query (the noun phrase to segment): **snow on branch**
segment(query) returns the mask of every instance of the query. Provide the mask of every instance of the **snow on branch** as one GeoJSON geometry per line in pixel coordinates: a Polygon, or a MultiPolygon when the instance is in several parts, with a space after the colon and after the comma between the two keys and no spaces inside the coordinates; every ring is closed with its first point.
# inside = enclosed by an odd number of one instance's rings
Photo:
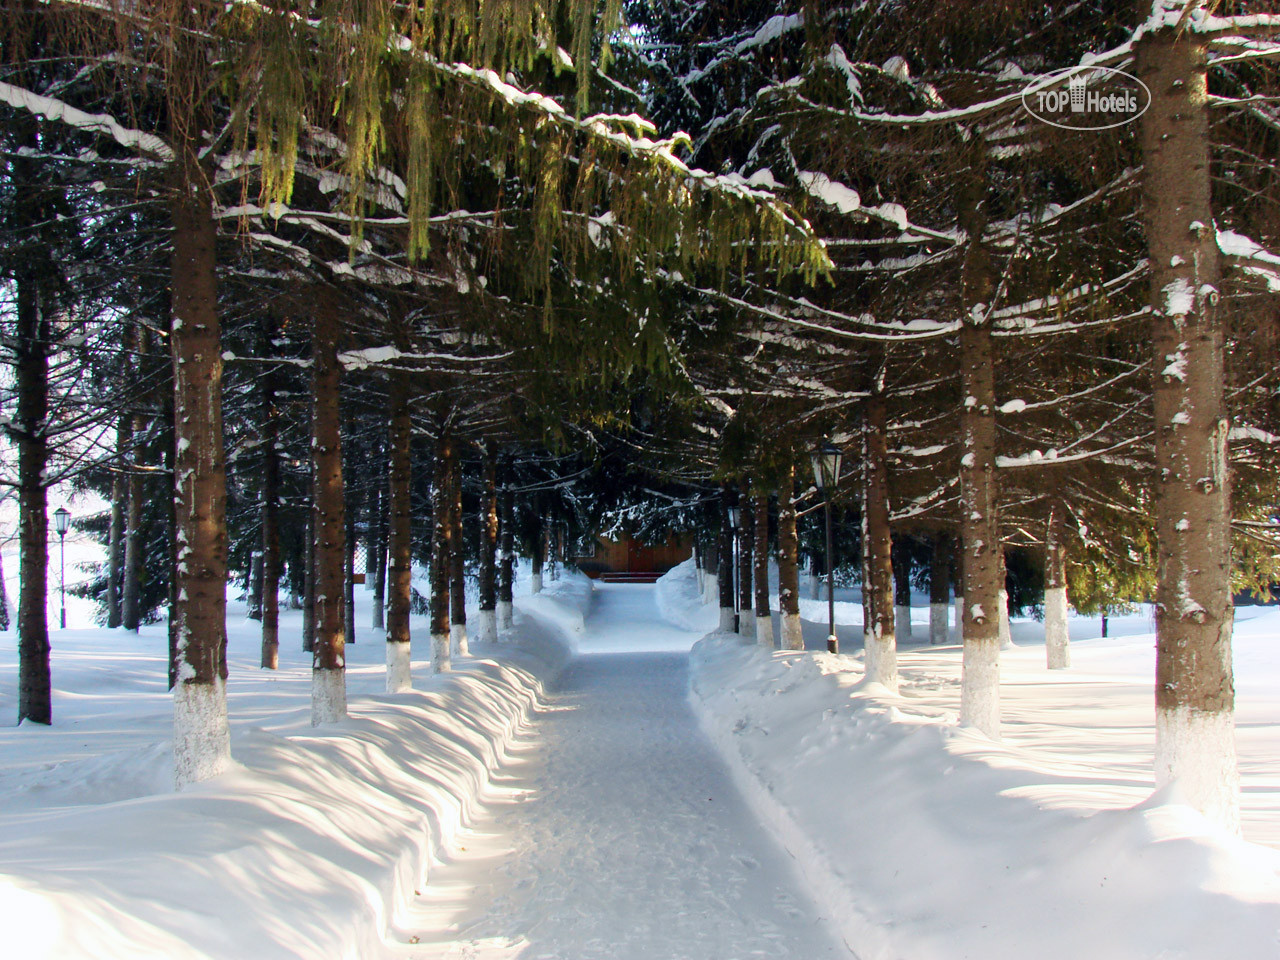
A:
{"type": "Polygon", "coordinates": [[[91,114],[76,108],[61,100],[39,94],[21,87],[0,81],[0,100],[15,108],[26,110],[38,116],[76,128],[109,136],[122,146],[154,155],[166,160],[173,160],[173,151],[165,141],[152,134],[126,127],[108,114],[91,114]]]}

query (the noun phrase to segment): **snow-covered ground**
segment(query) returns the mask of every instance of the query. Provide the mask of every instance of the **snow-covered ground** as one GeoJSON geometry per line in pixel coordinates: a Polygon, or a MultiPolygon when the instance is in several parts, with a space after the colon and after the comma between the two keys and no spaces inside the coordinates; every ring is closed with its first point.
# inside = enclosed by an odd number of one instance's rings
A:
{"type": "MultiPolygon", "coordinates": [[[[928,960],[1276,958],[1280,942],[1280,610],[1241,607],[1236,634],[1245,842],[1222,835],[1170,794],[1151,796],[1153,642],[1149,614],[1111,620],[1113,639],[1097,640],[1098,621],[1073,621],[1073,669],[1047,672],[1039,623],[1014,620],[1015,649],[1003,654],[1004,741],[998,744],[956,726],[959,647],[904,646],[900,696],[860,683],[858,603],[846,593],[837,612],[845,654],[771,653],[719,634],[692,645],[716,621],[686,566],[654,586],[599,586],[571,574],[518,601],[514,644],[479,650],[450,677],[429,677],[426,620],[415,618],[415,693],[384,695],[382,635],[367,628],[369,593],[358,589],[358,641],[348,649],[351,720],[318,730],[309,726],[309,658],[299,650],[300,614],[284,614],[281,671],[258,670],[257,628],[233,602],[229,620],[234,772],[179,795],[170,786],[164,625],[146,626],[140,634],[84,628],[53,632],[54,727],[0,729],[0,914],[5,955],[26,957],[407,958],[411,960],[778,957],[928,960]]],[[[16,636],[0,633],[0,712],[16,712],[16,636]]],[[[811,643],[822,645],[826,629],[814,622],[811,643]]]]}
{"type": "MultiPolygon", "coordinates": [[[[1152,782],[1154,641],[1149,613],[1111,620],[1113,639],[1098,639],[1098,620],[1072,622],[1073,655],[1071,671],[1047,671],[1040,623],[1014,620],[1015,649],[1002,654],[1003,741],[998,743],[958,726],[960,647],[908,645],[900,652],[901,694],[863,683],[857,635],[841,633],[845,654],[765,652],[730,635],[712,634],[693,653],[693,699],[705,728],[727,758],[756,811],[795,855],[812,893],[833,917],[858,957],[868,958],[1081,958],[1276,958],[1280,951],[1280,753],[1280,609],[1244,606],[1238,610],[1235,642],[1245,841],[1229,837],[1177,800],[1176,789],[1155,796],[1152,782]]],[[[668,604],[687,598],[690,590],[667,583],[659,593],[668,604]]],[[[674,617],[685,622],[699,613],[680,609],[674,617]]]]}
{"type": "MultiPolygon", "coordinates": [[[[462,825],[474,819],[480,806],[509,793],[493,776],[526,744],[544,680],[565,662],[590,600],[590,584],[582,577],[565,577],[540,598],[517,598],[517,629],[523,647],[480,648],[451,675],[430,677],[427,623],[415,617],[415,693],[384,695],[383,635],[365,628],[347,650],[350,720],[314,730],[309,723],[310,656],[300,650],[300,613],[283,614],[280,671],[258,669],[258,628],[234,602],[229,617],[229,699],[236,770],[181,794],[173,793],[169,739],[171,699],[165,688],[167,639],[164,625],[145,626],[139,634],[101,629],[53,630],[54,727],[0,727],[0,911],[5,957],[224,958],[404,956],[401,921],[435,858],[446,856],[462,825]]],[[[16,634],[0,633],[0,713],[16,717],[16,634]]],[[[357,590],[360,626],[368,622],[368,593],[357,590]]]]}

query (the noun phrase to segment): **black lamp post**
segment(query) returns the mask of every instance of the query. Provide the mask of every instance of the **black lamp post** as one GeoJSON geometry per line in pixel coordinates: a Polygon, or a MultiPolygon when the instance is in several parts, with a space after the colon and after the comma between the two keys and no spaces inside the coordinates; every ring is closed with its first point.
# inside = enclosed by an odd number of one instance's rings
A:
{"type": "Polygon", "coordinates": [[[827,439],[810,454],[816,484],[824,500],[826,552],[825,557],[827,577],[829,632],[827,643],[829,652],[838,653],[838,641],[834,624],[834,602],[833,557],[830,495],[834,490],[839,479],[842,455],[839,449],[827,439]]]}
{"type": "Polygon", "coordinates": [[[740,629],[738,569],[737,557],[739,548],[738,537],[740,518],[740,508],[736,505],[730,505],[727,510],[729,525],[732,532],[730,537],[731,547],[730,565],[731,569],[730,577],[733,595],[734,621],[735,631],[740,629]]]}
{"type": "Polygon", "coordinates": [[[65,507],[61,506],[54,512],[55,527],[60,539],[60,580],[61,612],[60,623],[62,629],[66,629],[65,576],[65,536],[69,529],[71,516],[70,512],[65,507]]]}

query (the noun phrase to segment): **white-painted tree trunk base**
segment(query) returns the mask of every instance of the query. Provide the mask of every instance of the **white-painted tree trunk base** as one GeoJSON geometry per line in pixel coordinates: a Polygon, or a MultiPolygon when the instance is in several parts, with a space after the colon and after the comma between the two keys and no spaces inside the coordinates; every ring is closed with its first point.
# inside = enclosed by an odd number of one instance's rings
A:
{"type": "Polygon", "coordinates": [[[402,641],[389,641],[386,645],[386,691],[390,694],[397,694],[412,690],[411,661],[411,643],[402,641]]]}
{"type": "Polygon", "coordinates": [[[1156,723],[1155,780],[1158,789],[1174,782],[1182,799],[1216,824],[1236,836],[1240,836],[1239,777],[1236,757],[1234,718],[1231,712],[1201,712],[1183,706],[1174,709],[1157,708],[1156,723]]]}
{"type": "Polygon", "coordinates": [[[755,636],[757,644],[771,650],[776,649],[776,640],[772,615],[756,617],[755,636]]]}
{"type": "Polygon", "coordinates": [[[756,636],[756,618],[753,610],[744,610],[739,613],[738,634],[746,640],[755,640],[756,636]]]}
{"type": "Polygon", "coordinates": [[[804,644],[801,618],[798,614],[782,613],[781,617],[782,629],[782,648],[788,650],[804,650],[804,644]]]}
{"type": "Polygon", "coordinates": [[[477,642],[493,644],[498,642],[497,610],[479,610],[477,617],[477,642]]]}
{"type": "Polygon", "coordinates": [[[342,721],[347,718],[347,707],[345,673],[343,668],[312,669],[312,711],[311,722],[313,726],[342,721]]]}
{"type": "Polygon", "coordinates": [[[451,672],[451,638],[449,634],[431,634],[431,664],[433,673],[451,672]]]}
{"type": "Polygon", "coordinates": [[[513,625],[513,605],[511,601],[503,601],[501,600],[497,602],[497,613],[498,627],[500,631],[506,631],[512,629],[513,625]]]}
{"type": "Polygon", "coordinates": [[[999,644],[1001,650],[1007,650],[1013,647],[1010,622],[1008,612],[1008,593],[1004,590],[1000,590],[998,594],[999,598],[998,604],[999,610],[999,644]]]}
{"type": "Polygon", "coordinates": [[[1045,589],[1045,635],[1047,668],[1052,669],[1064,669],[1070,667],[1071,663],[1068,630],[1067,590],[1064,586],[1045,589]]]}
{"type": "Polygon", "coordinates": [[[948,643],[948,620],[950,613],[950,604],[944,603],[930,603],[930,628],[929,637],[931,645],[942,645],[948,643]]]}
{"type": "Polygon", "coordinates": [[[953,621],[955,637],[956,642],[963,642],[964,636],[964,599],[963,595],[955,595],[953,599],[953,621]]]}
{"type": "Polygon", "coordinates": [[[896,641],[896,636],[881,637],[869,636],[865,638],[868,645],[866,659],[869,665],[866,675],[867,680],[881,684],[894,693],[898,692],[898,679],[896,641]]]}
{"type": "Polygon", "coordinates": [[[535,595],[543,591],[543,577],[542,573],[533,573],[531,576],[531,582],[530,593],[535,595]]]}
{"type": "Polygon", "coordinates": [[[994,740],[1000,740],[999,642],[982,643],[970,642],[965,644],[963,652],[960,721],[962,725],[973,727],[994,740]]]}
{"type": "Polygon", "coordinates": [[[722,632],[736,632],[735,615],[734,609],[730,607],[719,607],[719,630],[722,632]]]}
{"type": "Polygon", "coordinates": [[[704,579],[704,585],[703,600],[704,604],[714,603],[718,603],[719,593],[718,575],[707,573],[704,579]]]}
{"type": "Polygon", "coordinates": [[[809,573],[807,578],[808,582],[808,589],[809,599],[813,600],[817,600],[821,599],[821,579],[813,573],[809,573]]]}
{"type": "Polygon", "coordinates": [[[895,635],[897,639],[906,640],[911,640],[913,636],[911,621],[911,607],[899,605],[895,607],[895,635]]]}
{"type": "Polygon", "coordinates": [[[466,624],[453,623],[451,626],[450,636],[451,640],[451,653],[453,656],[464,657],[469,656],[469,642],[466,624]]]}
{"type": "Polygon", "coordinates": [[[174,688],[173,711],[173,740],[175,784],[178,789],[216,777],[231,768],[230,738],[227,714],[225,682],[220,679],[211,684],[179,682],[174,688]]]}

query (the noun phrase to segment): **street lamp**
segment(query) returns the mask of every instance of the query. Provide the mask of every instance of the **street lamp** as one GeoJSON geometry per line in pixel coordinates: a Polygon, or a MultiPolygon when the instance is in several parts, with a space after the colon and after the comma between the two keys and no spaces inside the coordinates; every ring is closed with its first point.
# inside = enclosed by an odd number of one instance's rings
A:
{"type": "Polygon", "coordinates": [[[735,631],[740,630],[739,613],[738,553],[739,547],[738,536],[740,517],[740,507],[735,504],[727,507],[728,522],[732,532],[730,538],[730,577],[733,596],[734,622],[735,631]]]}
{"type": "Polygon", "coordinates": [[[60,562],[61,628],[66,630],[65,574],[65,537],[70,525],[71,514],[64,506],[60,506],[54,513],[55,527],[60,539],[60,562]]]}
{"type": "Polygon", "coordinates": [[[834,600],[833,559],[830,493],[834,491],[839,479],[842,455],[839,449],[826,439],[822,444],[811,452],[811,462],[817,487],[824,498],[826,552],[825,557],[827,577],[829,632],[827,641],[828,651],[832,653],[838,653],[838,641],[834,624],[834,600]]]}

